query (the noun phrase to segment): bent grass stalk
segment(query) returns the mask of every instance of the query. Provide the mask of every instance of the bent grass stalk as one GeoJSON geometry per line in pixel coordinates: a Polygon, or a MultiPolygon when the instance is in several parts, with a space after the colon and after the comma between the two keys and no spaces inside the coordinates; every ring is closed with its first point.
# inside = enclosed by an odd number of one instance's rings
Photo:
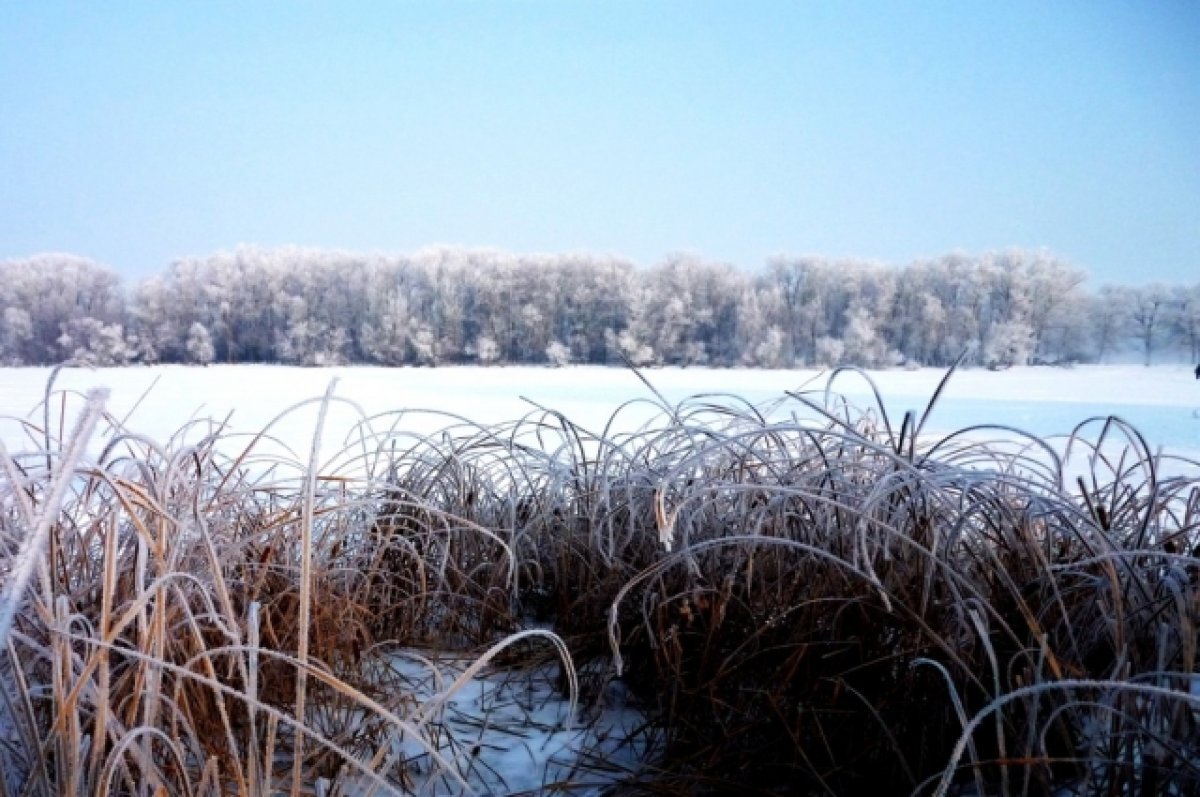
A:
{"type": "Polygon", "coordinates": [[[925,430],[945,379],[923,411],[895,425],[867,374],[876,406],[859,411],[838,395],[793,393],[760,408],[728,396],[700,396],[672,406],[649,384],[658,416],[628,432],[615,414],[595,433],[542,406],[513,423],[487,427],[441,413],[445,428],[432,434],[406,431],[414,411],[369,417],[334,393],[296,405],[238,447],[226,424],[195,421],[165,442],[144,439],[98,409],[84,415],[113,432],[95,464],[84,463],[84,437],[50,433],[57,396],[47,387],[42,433],[47,449],[32,456],[0,452],[0,571],[9,619],[0,669],[0,795],[16,792],[301,794],[319,788],[407,794],[435,786],[471,793],[491,766],[454,738],[446,714],[475,677],[507,668],[530,672],[557,658],[567,722],[592,723],[616,689],[646,717],[640,727],[621,731],[631,761],[608,768],[599,752],[582,751],[570,780],[545,786],[575,794],[615,777],[664,795],[724,791],[852,793],[910,783],[914,794],[1160,791],[1180,795],[1199,788],[1200,715],[1193,696],[1200,603],[1200,484],[1162,475],[1163,458],[1118,420],[1086,422],[1071,432],[1064,450],[1000,425],[933,437],[925,430]],[[316,428],[304,461],[270,434],[284,414],[318,403],[316,428]],[[357,412],[358,424],[337,454],[320,460],[326,417],[335,402],[357,412]],[[421,662],[436,689],[418,702],[387,662],[421,662]],[[439,653],[472,661],[452,678],[442,676],[439,653]],[[41,583],[19,613],[9,593],[24,594],[33,573],[41,583]],[[41,538],[47,565],[33,569],[26,551],[41,538]]]}

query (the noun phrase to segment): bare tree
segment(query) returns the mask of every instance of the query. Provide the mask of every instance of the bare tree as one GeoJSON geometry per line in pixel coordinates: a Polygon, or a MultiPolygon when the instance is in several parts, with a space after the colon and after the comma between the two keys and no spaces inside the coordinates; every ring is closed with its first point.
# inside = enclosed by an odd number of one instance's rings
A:
{"type": "Polygon", "coordinates": [[[1170,293],[1167,287],[1158,283],[1135,289],[1126,294],[1130,302],[1129,318],[1131,334],[1141,350],[1145,365],[1150,366],[1155,351],[1169,328],[1169,307],[1170,293]]]}

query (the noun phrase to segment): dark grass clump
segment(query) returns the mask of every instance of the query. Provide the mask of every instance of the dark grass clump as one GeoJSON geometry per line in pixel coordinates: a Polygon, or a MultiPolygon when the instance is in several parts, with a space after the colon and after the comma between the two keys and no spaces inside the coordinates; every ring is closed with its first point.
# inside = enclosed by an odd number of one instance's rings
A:
{"type": "Polygon", "coordinates": [[[488,430],[430,458],[407,451],[396,459],[400,470],[416,458],[446,477],[438,487],[422,480],[419,494],[467,496],[455,505],[507,541],[519,574],[514,611],[551,624],[567,641],[578,663],[607,660],[653,712],[665,737],[666,753],[640,788],[681,793],[750,788],[766,793],[935,792],[944,774],[949,786],[1037,795],[1065,788],[1096,794],[1132,789],[1186,793],[1200,787],[1192,679],[1196,669],[1198,502],[1195,480],[1158,478],[1158,463],[1136,435],[1116,421],[1098,422],[1099,436],[1089,446],[1080,428],[1068,448],[1069,462],[1041,441],[1001,428],[926,440],[911,416],[895,430],[882,410],[857,412],[795,395],[795,413],[824,420],[815,425],[777,411],[769,419],[734,402],[699,399],[664,409],[663,421],[632,435],[590,434],[553,414],[537,415],[505,435],[488,430]],[[1116,434],[1130,436],[1112,459],[1116,434]]]}
{"type": "Polygon", "coordinates": [[[417,577],[405,584],[384,530],[395,521],[395,502],[379,500],[373,458],[354,445],[327,462],[281,455],[262,434],[244,445],[215,429],[190,428],[164,444],[125,434],[95,396],[86,403],[75,431],[63,439],[48,424],[30,428],[43,450],[15,458],[0,449],[0,582],[5,610],[13,615],[0,631],[0,794],[310,794],[324,782],[357,793],[403,793],[405,783],[422,782],[469,794],[470,761],[448,758],[436,702],[419,705],[411,693],[397,687],[390,663],[399,646],[455,641],[460,649],[499,639],[473,618],[483,570],[462,571],[467,556],[457,545],[465,524],[432,505],[420,511],[426,541],[412,549],[417,577]],[[87,439],[99,427],[110,440],[94,457],[85,454],[87,439]]]}
{"type": "MultiPolygon", "coordinates": [[[[387,419],[363,419],[352,445],[328,461],[265,454],[269,437],[253,438],[235,457],[218,433],[163,445],[119,433],[119,427],[93,405],[84,422],[115,425],[114,440],[94,463],[71,438],[46,442],[38,456],[0,459],[0,581],[8,607],[18,606],[0,669],[0,793],[306,793],[320,783],[412,793],[470,791],[472,753],[447,756],[434,706],[398,686],[385,665],[387,650],[484,651],[490,666],[526,670],[555,656],[541,630],[552,627],[571,658],[561,665],[562,687],[591,707],[614,699],[617,678],[646,715],[628,742],[655,752],[618,790],[646,794],[1200,794],[1200,481],[1164,475],[1166,464],[1114,418],[1083,423],[1061,446],[1010,429],[976,429],[934,439],[909,415],[897,429],[881,404],[859,411],[835,395],[792,394],[769,409],[741,404],[735,397],[695,397],[632,432],[618,432],[625,408],[601,432],[540,409],[513,424],[487,429],[456,420],[438,434],[402,434],[387,419]],[[397,754],[393,738],[426,745],[397,754]]],[[[546,786],[557,793],[589,793],[606,762],[587,756],[573,781],[546,786]]]]}

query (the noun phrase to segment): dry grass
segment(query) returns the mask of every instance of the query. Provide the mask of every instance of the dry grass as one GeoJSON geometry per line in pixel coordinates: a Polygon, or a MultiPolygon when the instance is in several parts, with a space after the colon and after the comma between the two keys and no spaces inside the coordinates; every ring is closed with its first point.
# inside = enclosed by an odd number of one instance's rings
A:
{"type": "Polygon", "coordinates": [[[0,625],[0,794],[302,794],[340,777],[401,794],[430,781],[441,791],[466,790],[467,758],[439,754],[437,713],[389,680],[380,662],[396,646],[482,654],[480,665],[528,668],[558,654],[551,642],[564,641],[563,689],[594,701],[618,674],[652,719],[660,754],[619,788],[656,794],[753,793],[1191,794],[1200,792],[1196,627],[1200,617],[1200,484],[1159,477],[1159,464],[1134,431],[1111,419],[1082,424],[1071,442],[1069,471],[1044,444],[1006,429],[930,439],[915,416],[894,425],[880,406],[855,411],[833,395],[790,395],[768,415],[730,399],[693,398],[635,433],[585,430],[541,408],[505,427],[483,428],[449,418],[444,434],[405,435],[386,419],[364,419],[356,441],[331,459],[268,456],[269,431],[233,451],[219,428],[158,443],[128,435],[92,401],[73,437],[62,433],[62,401],[48,392],[38,454],[14,458],[0,450],[0,575],[12,629],[0,625]],[[82,456],[89,422],[106,428],[112,441],[98,458],[82,456]],[[425,743],[424,754],[406,759],[388,752],[395,737],[425,743]],[[536,624],[554,627],[557,637],[524,632],[536,624]]]}

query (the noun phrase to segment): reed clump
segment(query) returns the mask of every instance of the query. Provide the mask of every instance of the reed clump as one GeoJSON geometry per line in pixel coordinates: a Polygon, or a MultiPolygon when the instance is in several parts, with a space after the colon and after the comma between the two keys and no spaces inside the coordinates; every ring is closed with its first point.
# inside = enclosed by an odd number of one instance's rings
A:
{"type": "Polygon", "coordinates": [[[266,453],[269,435],[234,446],[219,429],[162,443],[131,435],[95,411],[109,442],[98,457],[31,424],[44,443],[33,455],[0,455],[0,583],[19,604],[0,666],[0,793],[310,793],[319,783],[396,792],[470,792],[472,753],[440,742],[444,699],[421,696],[388,668],[396,650],[484,655],[490,669],[527,672],[558,656],[545,627],[571,654],[560,659],[561,687],[585,704],[577,718],[614,699],[630,701],[646,716],[627,743],[638,747],[641,764],[615,774],[585,750],[575,776],[545,788],[561,793],[1200,794],[1200,481],[1166,476],[1162,459],[1117,418],[1081,423],[1059,446],[999,427],[932,437],[923,428],[935,398],[896,427],[882,402],[854,409],[834,392],[789,394],[771,407],[750,407],[733,397],[697,397],[676,406],[659,400],[657,418],[630,432],[620,423],[624,407],[605,430],[588,430],[539,407],[526,417],[495,428],[450,418],[436,435],[399,432],[399,419],[363,418],[353,438],[335,457],[307,460],[266,453]],[[28,541],[45,525],[45,556],[32,564],[21,557],[28,541]]]}

